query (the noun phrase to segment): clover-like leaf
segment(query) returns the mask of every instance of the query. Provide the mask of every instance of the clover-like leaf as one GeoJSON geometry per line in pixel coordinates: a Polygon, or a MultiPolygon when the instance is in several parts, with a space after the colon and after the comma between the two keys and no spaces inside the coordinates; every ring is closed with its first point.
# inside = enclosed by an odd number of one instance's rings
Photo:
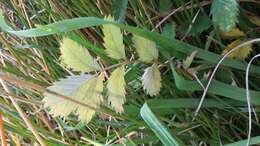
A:
{"type": "MultiPolygon", "coordinates": [[[[120,29],[116,26],[111,24],[107,24],[103,25],[102,29],[104,36],[103,41],[104,39],[104,45],[109,56],[115,59],[122,59],[126,58],[125,53],[124,47],[125,49],[125,47],[123,43],[123,36],[120,29]]],[[[109,16],[104,19],[111,21],[115,21],[114,20],[111,16],[109,16]]]]}
{"type": "Polygon", "coordinates": [[[75,71],[86,72],[94,71],[95,70],[99,70],[100,68],[99,64],[96,61],[89,53],[87,49],[83,47],[76,42],[68,38],[63,38],[63,39],[60,45],[61,55],[61,60],[67,67],[71,68],[75,71]]]}
{"type": "Polygon", "coordinates": [[[147,93],[148,94],[151,96],[157,95],[160,91],[161,85],[161,75],[157,65],[155,64],[153,64],[153,65],[145,69],[145,71],[142,77],[142,80],[143,88],[147,93]]]}
{"type": "Polygon", "coordinates": [[[124,70],[124,66],[121,66],[113,71],[110,76],[108,80],[107,86],[108,92],[108,102],[111,106],[116,112],[121,113],[124,111],[123,105],[125,101],[125,92],[126,94],[125,87],[124,70]]]}
{"type": "Polygon", "coordinates": [[[158,50],[157,50],[155,42],[152,41],[143,37],[133,34],[133,38],[132,39],[137,52],[140,58],[139,58],[141,61],[149,63],[158,58],[158,50]]]}

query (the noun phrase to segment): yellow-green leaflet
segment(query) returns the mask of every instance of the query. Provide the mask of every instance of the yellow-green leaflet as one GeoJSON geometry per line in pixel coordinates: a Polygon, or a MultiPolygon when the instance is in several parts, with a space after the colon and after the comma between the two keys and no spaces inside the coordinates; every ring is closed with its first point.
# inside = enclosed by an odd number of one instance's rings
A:
{"type": "Polygon", "coordinates": [[[158,58],[158,49],[157,51],[155,42],[152,41],[148,39],[141,37],[137,35],[133,34],[133,38],[132,39],[137,52],[139,56],[139,58],[141,61],[149,63],[158,58]]]}
{"type": "MultiPolygon", "coordinates": [[[[55,84],[47,88],[50,89],[48,90],[54,91],[60,94],[67,96],[84,103],[96,108],[98,108],[101,101],[102,101],[102,97],[100,93],[103,91],[103,83],[104,77],[102,73],[98,78],[94,77],[90,75],[84,75],[70,76],[67,78],[54,83],[55,84]]],[[[44,101],[44,107],[48,108],[51,110],[48,112],[54,116],[67,116],[71,113],[75,111],[81,121],[85,122],[89,122],[94,114],[96,112],[86,107],[84,107],[75,103],[59,97],[48,93],[44,93],[45,98],[44,96],[43,103],[44,101]]]]}
{"type": "MultiPolygon", "coordinates": [[[[125,47],[123,43],[123,36],[120,29],[116,26],[111,24],[107,24],[103,25],[102,29],[104,36],[103,41],[104,39],[104,45],[109,56],[115,59],[122,59],[126,58],[125,53],[124,47],[125,49],[125,47]]],[[[111,21],[115,21],[114,20],[111,16],[107,16],[109,17],[104,18],[111,21]]]]}
{"type": "Polygon", "coordinates": [[[157,95],[159,93],[161,86],[161,77],[160,72],[157,65],[155,64],[153,64],[153,65],[145,69],[145,71],[142,77],[142,80],[143,88],[147,93],[148,94],[151,96],[157,95]]]}
{"type": "MultiPolygon", "coordinates": [[[[75,93],[75,97],[79,97],[81,102],[85,103],[95,108],[98,108],[100,104],[100,103],[103,99],[102,100],[103,85],[104,75],[102,74],[97,78],[93,78],[88,81],[87,82],[85,85],[80,88],[79,87],[79,91],[75,93]],[[83,96],[84,94],[86,96],[83,96]],[[81,95],[82,93],[83,95],[81,95]]],[[[80,105],[77,109],[76,113],[81,121],[88,123],[91,119],[95,113],[95,111],[91,109],[81,106],[80,105]]]]}
{"type": "Polygon", "coordinates": [[[125,87],[124,70],[124,66],[121,66],[114,70],[108,80],[107,88],[108,90],[108,102],[111,106],[116,112],[121,113],[124,111],[123,105],[125,101],[125,87]]]}
{"type": "MultiPolygon", "coordinates": [[[[233,58],[245,59],[249,56],[253,49],[252,46],[252,44],[247,44],[249,45],[246,45],[237,50],[233,51],[232,53],[228,55],[228,57],[233,58]]],[[[227,46],[223,51],[222,54],[225,54],[233,48],[243,43],[243,40],[239,39],[236,40],[232,42],[228,45],[227,46]]]]}
{"type": "Polygon", "coordinates": [[[95,70],[99,70],[100,68],[99,64],[93,58],[89,53],[87,49],[83,47],[76,42],[68,38],[63,38],[63,39],[60,45],[61,55],[61,60],[67,67],[71,68],[75,71],[86,72],[94,71],[95,70]]]}

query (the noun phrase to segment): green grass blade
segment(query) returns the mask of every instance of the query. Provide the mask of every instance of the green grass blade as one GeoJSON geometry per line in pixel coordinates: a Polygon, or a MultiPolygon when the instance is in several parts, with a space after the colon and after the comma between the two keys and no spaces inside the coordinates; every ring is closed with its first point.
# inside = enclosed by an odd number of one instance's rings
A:
{"type": "Polygon", "coordinates": [[[152,112],[146,103],[145,103],[141,109],[140,113],[141,115],[144,120],[152,130],[157,136],[160,140],[165,146],[179,146],[178,142],[176,140],[163,125],[156,117],[152,112]]]}
{"type": "MultiPolygon", "coordinates": [[[[247,142],[247,140],[243,140],[239,141],[232,143],[224,145],[225,146],[245,146],[247,142]]],[[[255,136],[257,137],[252,137],[250,140],[250,145],[260,144],[260,136],[255,136]]]]}
{"type": "MultiPolygon", "coordinates": [[[[146,102],[153,111],[155,111],[165,109],[169,109],[174,110],[172,109],[189,108],[196,108],[200,100],[199,98],[177,98],[175,99],[151,99],[146,102]]],[[[224,101],[220,101],[216,99],[206,99],[204,104],[203,107],[208,108],[221,108],[219,109],[225,108],[229,105],[236,106],[241,106],[246,105],[245,103],[229,99],[221,99],[224,101]],[[228,104],[226,105],[224,105],[223,102],[226,104],[228,104]]]]}
{"type": "MultiPolygon", "coordinates": [[[[190,97],[192,98],[185,98],[165,99],[150,99],[146,101],[146,103],[154,113],[161,116],[164,115],[174,114],[172,113],[179,110],[190,108],[188,109],[193,109],[197,108],[198,103],[199,105],[200,98],[194,98],[190,97]]],[[[224,99],[220,99],[206,98],[202,107],[203,108],[213,108],[222,109],[234,107],[245,107],[246,105],[246,103],[230,99],[226,98],[224,99]]],[[[139,113],[139,107],[127,105],[125,107],[127,113],[126,114],[126,115],[130,115],[137,116],[139,113]]]]}
{"type": "MultiPolygon", "coordinates": [[[[222,96],[237,100],[246,102],[246,92],[244,88],[240,88],[236,86],[230,85],[216,80],[212,80],[214,81],[212,82],[208,92],[213,94],[222,96]],[[220,91],[222,92],[219,92],[220,91]]],[[[190,81],[185,79],[176,72],[174,68],[172,68],[174,79],[175,77],[175,83],[178,89],[188,91],[203,91],[202,87],[195,81],[190,81]]],[[[253,104],[255,104],[260,105],[260,100],[258,97],[260,96],[260,92],[251,90],[250,92],[251,94],[251,100],[253,104]]],[[[205,84],[205,80],[203,83],[205,84]]]]}

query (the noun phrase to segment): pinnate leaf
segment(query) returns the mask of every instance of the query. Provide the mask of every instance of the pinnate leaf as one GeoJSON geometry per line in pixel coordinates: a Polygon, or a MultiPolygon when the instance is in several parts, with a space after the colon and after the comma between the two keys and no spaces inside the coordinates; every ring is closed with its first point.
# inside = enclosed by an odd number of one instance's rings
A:
{"type": "MultiPolygon", "coordinates": [[[[115,59],[123,59],[127,56],[125,56],[125,51],[124,49],[125,47],[123,43],[123,36],[119,27],[116,26],[111,24],[107,24],[103,25],[102,29],[104,36],[103,41],[104,39],[104,45],[109,56],[115,59]]],[[[104,18],[111,21],[115,21],[114,20],[111,16],[107,16],[109,17],[104,18]]]]}
{"type": "MultiPolygon", "coordinates": [[[[51,86],[47,88],[47,89],[72,98],[73,99],[82,102],[95,108],[98,108],[99,105],[102,100],[102,97],[100,93],[103,91],[103,83],[102,83],[104,78],[102,74],[97,78],[90,75],[84,75],[70,76],[67,78],[59,80],[61,81],[56,82],[51,86]]],[[[65,117],[74,112],[78,115],[79,119],[83,122],[89,122],[92,117],[95,113],[95,111],[93,110],[68,100],[62,98],[52,94],[46,93],[44,93],[45,98],[44,96],[43,103],[44,101],[44,107],[49,108],[49,113],[53,115],[54,117],[59,116],[65,117]]]]}
{"type": "Polygon", "coordinates": [[[99,70],[100,68],[99,64],[93,58],[89,53],[87,49],[83,47],[76,42],[68,38],[63,38],[63,39],[60,45],[61,55],[61,60],[67,67],[71,68],[75,71],[86,72],[94,71],[95,70],[99,70]]]}
{"type": "Polygon", "coordinates": [[[141,61],[149,63],[158,58],[158,50],[157,50],[155,42],[152,41],[143,37],[133,34],[133,38],[132,38],[134,45],[134,46],[136,49],[141,61]]]}
{"type": "Polygon", "coordinates": [[[237,0],[214,0],[211,7],[211,12],[213,16],[213,22],[223,31],[227,32],[231,30],[235,25],[236,21],[237,23],[237,19],[238,11],[239,11],[238,6],[239,6],[237,0]]]}
{"type": "Polygon", "coordinates": [[[122,67],[119,67],[112,72],[110,77],[109,77],[107,86],[108,92],[108,102],[111,106],[116,112],[121,113],[124,111],[123,105],[125,101],[125,95],[126,91],[125,90],[125,86],[124,71],[124,66],[120,66],[122,67]]]}
{"type": "MultiPolygon", "coordinates": [[[[253,45],[249,44],[247,45],[246,45],[231,53],[228,57],[231,58],[236,58],[243,59],[247,58],[252,50],[252,46],[253,45]]],[[[243,44],[243,41],[239,39],[237,40],[236,40],[232,42],[224,49],[222,54],[226,54],[228,51],[241,44],[242,42],[243,44]]]]}
{"type": "Polygon", "coordinates": [[[147,93],[148,94],[151,96],[157,95],[159,93],[161,86],[161,75],[157,65],[155,64],[153,64],[153,65],[145,69],[145,71],[142,77],[142,80],[143,88],[147,93]]]}

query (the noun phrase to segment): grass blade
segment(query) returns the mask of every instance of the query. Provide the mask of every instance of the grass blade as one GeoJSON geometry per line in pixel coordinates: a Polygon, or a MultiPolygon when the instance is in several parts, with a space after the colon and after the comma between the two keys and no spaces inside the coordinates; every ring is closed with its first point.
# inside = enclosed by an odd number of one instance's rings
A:
{"type": "MultiPolygon", "coordinates": [[[[246,140],[243,140],[228,144],[224,145],[225,146],[245,146],[247,142],[247,138],[246,140]]],[[[255,136],[257,137],[252,137],[250,140],[250,145],[252,145],[259,144],[260,142],[260,136],[255,136]]]]}
{"type": "MultiPolygon", "coordinates": [[[[218,95],[245,102],[246,100],[245,96],[246,90],[243,88],[242,88],[224,83],[216,80],[213,80],[208,92],[213,94],[218,95]],[[222,92],[219,92],[220,91],[222,92]]],[[[203,91],[202,87],[197,83],[199,82],[187,80],[176,72],[174,68],[172,68],[174,79],[175,77],[175,83],[178,89],[188,91],[203,91]]],[[[251,99],[253,104],[257,104],[258,105],[260,104],[260,100],[258,97],[260,96],[260,92],[258,91],[251,90],[251,99]]],[[[202,82],[205,83],[205,81],[202,82]]]]}
{"type": "Polygon", "coordinates": [[[156,117],[150,109],[146,103],[145,103],[141,109],[140,113],[142,117],[144,120],[152,130],[157,136],[160,140],[165,146],[179,146],[178,142],[176,140],[163,125],[156,117]]]}

